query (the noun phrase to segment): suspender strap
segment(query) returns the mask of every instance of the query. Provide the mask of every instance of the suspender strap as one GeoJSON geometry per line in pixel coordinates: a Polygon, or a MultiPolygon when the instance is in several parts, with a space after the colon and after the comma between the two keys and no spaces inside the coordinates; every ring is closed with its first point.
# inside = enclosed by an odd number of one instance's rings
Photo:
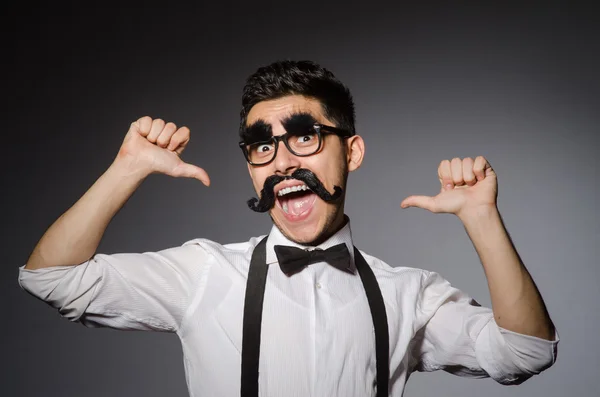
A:
{"type": "Polygon", "coordinates": [[[266,250],[265,248],[267,237],[266,237],[258,243],[253,252],[248,274],[245,297],[243,320],[242,348],[241,361],[241,397],[258,397],[259,360],[260,354],[260,348],[261,326],[264,296],[268,267],[266,263],[266,250]]]}
{"type": "Polygon", "coordinates": [[[389,335],[387,317],[382,294],[374,274],[357,248],[355,246],[354,251],[355,264],[362,281],[366,294],[374,326],[376,346],[377,393],[377,397],[383,397],[388,395],[389,389],[389,335]]]}
{"type": "MultiPolygon", "coordinates": [[[[243,321],[242,349],[241,366],[241,397],[258,397],[259,381],[259,366],[262,313],[267,273],[268,267],[266,263],[266,244],[267,236],[254,248],[248,274],[245,297],[243,321]]],[[[358,250],[354,247],[355,263],[365,290],[375,330],[377,382],[377,397],[384,397],[388,395],[389,383],[389,339],[387,318],[383,298],[377,281],[370,267],[358,250]]]]}

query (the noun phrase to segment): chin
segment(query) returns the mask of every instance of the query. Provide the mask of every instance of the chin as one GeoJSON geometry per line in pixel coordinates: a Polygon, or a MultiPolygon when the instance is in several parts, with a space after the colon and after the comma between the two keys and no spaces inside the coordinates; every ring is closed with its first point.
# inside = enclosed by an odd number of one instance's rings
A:
{"type": "MultiPolygon", "coordinates": [[[[308,219],[298,222],[290,222],[286,219],[279,219],[271,213],[271,217],[275,225],[285,237],[294,242],[301,245],[314,246],[320,244],[332,235],[338,228],[333,229],[335,221],[337,217],[335,213],[322,214],[321,216],[315,216],[313,220],[308,219]]],[[[318,214],[313,213],[313,216],[318,214]]]]}
{"type": "Polygon", "coordinates": [[[272,217],[274,224],[281,232],[289,240],[302,245],[312,245],[312,243],[318,240],[323,234],[324,229],[323,225],[300,224],[288,224],[286,221],[282,222],[273,217],[272,217]]]}

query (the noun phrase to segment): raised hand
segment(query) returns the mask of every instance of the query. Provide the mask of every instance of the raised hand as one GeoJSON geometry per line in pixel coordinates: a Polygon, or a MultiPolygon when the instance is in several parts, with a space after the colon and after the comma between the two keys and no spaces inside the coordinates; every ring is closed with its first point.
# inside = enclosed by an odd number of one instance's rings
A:
{"type": "Polygon", "coordinates": [[[497,190],[497,181],[496,174],[487,160],[482,156],[478,156],[475,160],[468,158],[461,159],[443,160],[438,167],[438,176],[441,186],[441,192],[435,196],[409,196],[401,202],[401,208],[414,207],[423,208],[435,213],[451,213],[460,216],[472,210],[476,211],[479,208],[488,208],[496,206],[497,190]]]}
{"type": "Polygon", "coordinates": [[[175,177],[186,177],[198,179],[207,186],[211,183],[207,172],[201,168],[183,161],[180,156],[190,140],[190,130],[186,127],[177,128],[175,124],[171,122],[166,123],[160,119],[155,119],[145,116],[132,123],[127,133],[117,156],[117,160],[124,162],[132,172],[139,172],[145,175],[152,173],[160,173],[175,177]]]}

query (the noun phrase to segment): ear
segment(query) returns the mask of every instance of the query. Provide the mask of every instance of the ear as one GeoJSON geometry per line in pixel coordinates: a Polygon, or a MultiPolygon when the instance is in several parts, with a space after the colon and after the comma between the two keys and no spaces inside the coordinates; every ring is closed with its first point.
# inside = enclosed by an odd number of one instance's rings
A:
{"type": "Polygon", "coordinates": [[[348,169],[350,172],[356,170],[361,166],[364,156],[365,150],[365,146],[362,137],[358,135],[355,135],[347,138],[347,146],[346,148],[348,169]]]}

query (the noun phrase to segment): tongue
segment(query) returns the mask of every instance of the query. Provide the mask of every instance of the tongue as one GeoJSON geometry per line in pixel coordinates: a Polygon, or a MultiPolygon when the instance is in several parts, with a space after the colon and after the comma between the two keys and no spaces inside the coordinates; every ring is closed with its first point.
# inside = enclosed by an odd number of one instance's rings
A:
{"type": "Polygon", "coordinates": [[[312,194],[307,194],[296,197],[290,198],[285,201],[287,208],[287,213],[294,215],[299,215],[303,213],[309,209],[312,205],[316,199],[316,195],[312,194]]]}

